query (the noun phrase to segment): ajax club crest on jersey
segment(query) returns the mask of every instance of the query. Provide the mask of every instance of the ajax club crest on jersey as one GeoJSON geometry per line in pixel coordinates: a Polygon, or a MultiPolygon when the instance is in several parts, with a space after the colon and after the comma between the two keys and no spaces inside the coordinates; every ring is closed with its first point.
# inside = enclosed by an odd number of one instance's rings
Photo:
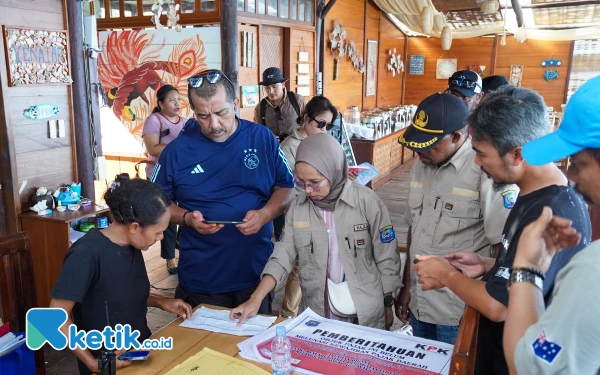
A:
{"type": "Polygon", "coordinates": [[[257,155],[256,154],[257,150],[255,149],[245,149],[244,152],[245,156],[244,157],[244,162],[245,166],[249,169],[255,169],[258,167],[259,163],[259,159],[257,155]]]}

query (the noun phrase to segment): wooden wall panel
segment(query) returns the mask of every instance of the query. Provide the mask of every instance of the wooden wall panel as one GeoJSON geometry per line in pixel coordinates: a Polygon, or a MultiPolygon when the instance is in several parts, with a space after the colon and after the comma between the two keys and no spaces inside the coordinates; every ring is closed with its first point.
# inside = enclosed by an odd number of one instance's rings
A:
{"type": "Polygon", "coordinates": [[[333,27],[334,20],[338,20],[347,30],[347,40],[354,40],[357,46],[357,51],[364,51],[365,15],[365,0],[337,0],[324,21],[325,43],[323,80],[324,86],[323,95],[330,99],[335,106],[342,112],[349,106],[354,105],[362,108],[363,88],[363,75],[354,69],[350,60],[346,57],[339,60],[338,76],[338,80],[333,80],[334,66],[334,58],[330,48],[330,44],[327,41],[330,37],[333,27]]]}
{"type": "Polygon", "coordinates": [[[72,159],[72,151],[70,147],[65,147],[61,148],[49,149],[41,151],[30,152],[17,154],[16,160],[17,164],[19,186],[23,181],[27,180],[26,188],[20,193],[20,200],[24,210],[28,210],[30,199],[39,186],[46,186],[51,190],[55,190],[59,186],[73,182],[73,177],[72,172],[73,168],[72,159]]]}
{"type": "MultiPolygon", "coordinates": [[[[365,47],[363,51],[363,55],[366,62],[368,57],[367,50],[367,40],[374,40],[378,41],[377,47],[379,52],[381,48],[379,43],[380,35],[380,21],[381,13],[377,7],[368,1],[366,4],[366,28],[365,47]]],[[[374,108],[378,106],[377,99],[377,94],[379,87],[379,82],[376,82],[376,87],[375,94],[370,96],[366,96],[366,81],[367,75],[366,72],[363,76],[363,110],[366,110],[374,108]]],[[[378,71],[379,61],[379,53],[377,55],[377,62],[375,66],[376,71],[378,71]]],[[[379,78],[378,74],[376,78],[379,78]]]]}
{"type": "Polygon", "coordinates": [[[567,75],[570,58],[572,41],[559,41],[555,42],[547,41],[538,41],[529,39],[522,43],[516,42],[513,37],[507,37],[507,43],[505,47],[498,46],[496,62],[496,74],[500,74],[508,77],[511,64],[520,64],[524,66],[521,86],[533,89],[540,93],[544,98],[547,105],[553,107],[555,111],[561,111],[561,104],[565,103],[565,88],[568,83],[568,79],[567,75]],[[547,82],[544,78],[546,67],[541,66],[541,61],[552,58],[562,60],[562,65],[554,69],[558,69],[558,78],[547,82]]]}
{"type": "Polygon", "coordinates": [[[377,106],[396,105],[401,104],[402,96],[402,87],[403,75],[402,71],[394,76],[387,70],[388,52],[390,50],[396,49],[396,55],[400,55],[406,66],[404,54],[405,37],[403,33],[393,24],[389,20],[385,15],[381,15],[380,22],[378,77],[377,94],[377,106]]]}
{"type": "MultiPolygon", "coordinates": [[[[436,73],[437,59],[444,55],[439,38],[429,38],[413,37],[408,39],[408,53],[406,65],[406,71],[405,104],[414,104],[418,105],[422,100],[436,92],[444,91],[447,87],[447,79],[436,79],[436,73]],[[408,64],[410,55],[425,55],[425,74],[421,76],[413,75],[408,75],[408,64]]],[[[490,69],[492,61],[492,55],[494,38],[480,37],[482,38],[460,39],[453,40],[451,50],[445,54],[444,58],[453,58],[452,53],[458,59],[457,66],[457,70],[464,70],[470,65],[482,65],[486,66],[486,74],[490,75],[490,69]]]]}
{"type": "Polygon", "coordinates": [[[308,52],[308,62],[302,62],[302,64],[309,64],[309,72],[308,74],[309,78],[310,96],[305,98],[308,100],[314,95],[314,90],[315,84],[314,80],[315,76],[315,33],[311,31],[292,29],[291,32],[291,44],[290,65],[291,69],[289,85],[290,90],[296,91],[297,86],[298,66],[299,63],[298,58],[298,53],[301,51],[308,52]]]}
{"type": "MultiPolygon", "coordinates": [[[[70,85],[43,85],[8,87],[6,83],[8,79],[7,67],[3,60],[0,64],[0,78],[1,84],[0,101],[3,105],[5,122],[0,120],[0,126],[4,127],[0,133],[3,138],[2,145],[9,144],[7,155],[11,161],[2,158],[2,181],[7,205],[10,209],[7,213],[7,225],[11,232],[19,229],[18,213],[30,208],[29,200],[37,187],[44,186],[54,190],[62,184],[74,182],[74,167],[71,123],[72,103],[70,85]],[[53,117],[52,120],[64,120],[66,133],[64,138],[49,139],[48,121],[32,121],[22,115],[30,105],[51,104],[58,105],[61,111],[59,115],[53,117]],[[20,184],[27,179],[27,184],[23,192],[19,193],[20,184]]],[[[0,24],[12,26],[51,29],[66,29],[65,0],[39,0],[33,1],[3,0],[0,15],[0,24]]],[[[0,46],[1,59],[4,60],[4,41],[1,37],[0,46]]]]}
{"type": "MultiPolygon", "coordinates": [[[[238,33],[240,34],[238,44],[238,61],[240,64],[238,67],[239,86],[250,85],[256,85],[260,82],[261,72],[259,70],[259,61],[258,63],[259,52],[258,47],[260,38],[258,26],[250,25],[238,24],[238,33]],[[241,49],[243,44],[241,39],[242,31],[249,32],[254,34],[254,39],[256,44],[255,49],[255,59],[253,67],[244,67],[241,65],[243,61],[241,49]]],[[[252,121],[254,114],[254,107],[248,107],[246,108],[240,108],[240,117],[246,120],[252,121]]],[[[241,87],[239,93],[241,102],[241,87]]],[[[261,90],[260,86],[258,90],[261,90]]]]}

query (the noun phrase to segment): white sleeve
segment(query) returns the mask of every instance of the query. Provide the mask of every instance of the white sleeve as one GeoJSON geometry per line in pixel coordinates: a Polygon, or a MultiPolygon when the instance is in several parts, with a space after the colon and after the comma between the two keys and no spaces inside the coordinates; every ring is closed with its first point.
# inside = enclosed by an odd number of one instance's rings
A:
{"type": "Polygon", "coordinates": [[[559,273],[552,303],[542,315],[537,323],[528,328],[524,336],[519,340],[514,353],[515,365],[519,375],[531,375],[596,374],[600,368],[600,325],[597,321],[597,317],[600,310],[600,302],[598,296],[598,287],[600,287],[600,267],[596,264],[585,263],[585,253],[581,253],[559,273]]]}

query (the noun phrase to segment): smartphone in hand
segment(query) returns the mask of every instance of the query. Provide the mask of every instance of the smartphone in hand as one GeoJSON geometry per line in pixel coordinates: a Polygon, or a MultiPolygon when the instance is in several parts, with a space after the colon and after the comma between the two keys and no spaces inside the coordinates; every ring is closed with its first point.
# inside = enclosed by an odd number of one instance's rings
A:
{"type": "Polygon", "coordinates": [[[149,351],[129,351],[124,353],[117,358],[120,360],[128,361],[141,360],[146,360],[148,357],[150,353],[149,351]]]}

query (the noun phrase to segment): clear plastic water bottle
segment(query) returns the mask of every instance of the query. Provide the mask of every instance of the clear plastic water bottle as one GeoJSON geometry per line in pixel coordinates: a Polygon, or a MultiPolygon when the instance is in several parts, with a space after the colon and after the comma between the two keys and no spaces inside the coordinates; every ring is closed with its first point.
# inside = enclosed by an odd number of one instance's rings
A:
{"type": "Polygon", "coordinates": [[[288,375],[291,370],[291,345],[289,340],[286,335],[286,327],[282,326],[277,326],[276,331],[276,336],[272,342],[271,347],[272,369],[272,375],[288,375]]]}

